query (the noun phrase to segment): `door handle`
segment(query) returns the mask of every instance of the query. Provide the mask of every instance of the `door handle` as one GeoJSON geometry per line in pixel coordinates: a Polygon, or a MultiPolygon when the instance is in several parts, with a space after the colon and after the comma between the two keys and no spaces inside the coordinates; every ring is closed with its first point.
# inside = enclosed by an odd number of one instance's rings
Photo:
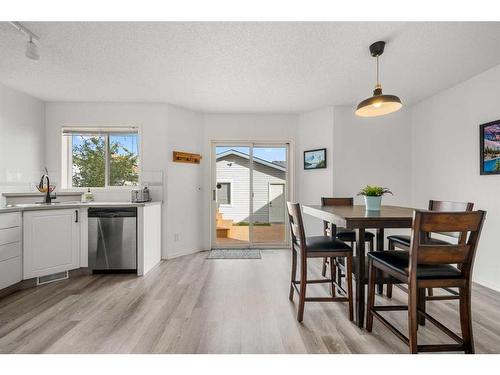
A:
{"type": "Polygon", "coordinates": [[[213,198],[212,196],[213,201],[216,201],[216,191],[214,188],[212,192],[213,194],[213,198]]]}
{"type": "Polygon", "coordinates": [[[75,223],[78,223],[79,221],[79,214],[78,210],[75,210],[75,223]]]}

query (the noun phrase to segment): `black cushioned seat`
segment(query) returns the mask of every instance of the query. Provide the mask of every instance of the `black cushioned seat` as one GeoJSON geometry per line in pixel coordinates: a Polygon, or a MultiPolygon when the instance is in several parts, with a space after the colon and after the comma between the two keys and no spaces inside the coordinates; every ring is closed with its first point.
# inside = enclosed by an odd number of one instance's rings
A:
{"type": "MultiPolygon", "coordinates": [[[[388,239],[389,240],[393,242],[404,246],[409,247],[411,242],[411,237],[408,235],[392,235],[387,237],[388,239]]],[[[442,240],[436,239],[431,237],[427,242],[428,244],[443,245],[448,245],[451,243],[442,240]]]]}
{"type": "Polygon", "coordinates": [[[351,247],[342,241],[333,238],[329,236],[311,236],[306,238],[306,245],[307,251],[332,251],[330,250],[348,251],[348,250],[352,251],[351,247]]]}
{"type": "MultiPolygon", "coordinates": [[[[355,231],[346,229],[338,229],[337,231],[337,235],[336,237],[342,241],[349,242],[355,242],[356,240],[356,235],[355,231]]],[[[373,240],[374,238],[374,234],[370,232],[365,232],[365,239],[368,240],[373,240]]]]}
{"type": "MultiPolygon", "coordinates": [[[[368,253],[368,257],[378,261],[391,269],[404,275],[408,275],[409,257],[409,252],[406,251],[390,250],[389,251],[371,252],[368,253]]],[[[447,264],[437,264],[433,265],[418,265],[417,270],[417,279],[439,279],[458,278],[462,278],[462,274],[457,268],[447,264]]]]}

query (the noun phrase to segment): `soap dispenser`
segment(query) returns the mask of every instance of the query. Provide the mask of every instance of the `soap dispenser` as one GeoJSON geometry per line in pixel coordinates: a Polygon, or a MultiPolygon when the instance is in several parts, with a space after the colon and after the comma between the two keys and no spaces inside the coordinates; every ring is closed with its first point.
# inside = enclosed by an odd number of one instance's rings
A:
{"type": "Polygon", "coordinates": [[[92,202],[94,201],[94,197],[92,192],[91,191],[89,187],[88,190],[84,195],[84,201],[87,202],[92,202]]]}

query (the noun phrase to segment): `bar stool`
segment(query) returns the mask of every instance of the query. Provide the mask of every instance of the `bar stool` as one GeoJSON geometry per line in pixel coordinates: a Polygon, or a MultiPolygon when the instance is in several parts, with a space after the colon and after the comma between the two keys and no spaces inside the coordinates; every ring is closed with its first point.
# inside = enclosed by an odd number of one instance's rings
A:
{"type": "Polygon", "coordinates": [[[472,271],[476,250],[485,216],[485,211],[465,212],[436,212],[415,210],[414,215],[412,232],[409,251],[392,250],[368,253],[369,269],[368,309],[366,328],[368,332],[372,332],[374,316],[380,321],[400,339],[409,346],[410,353],[440,351],[463,351],[467,353],[474,353],[474,348],[471,313],[471,295],[472,271]],[[462,337],[460,337],[433,317],[425,312],[425,300],[419,299],[419,291],[437,287],[441,288],[452,287],[459,289],[459,308],[462,337]],[[408,305],[376,306],[375,301],[376,270],[382,271],[395,278],[396,282],[408,285],[408,305]],[[418,345],[417,338],[418,315],[428,320],[457,343],[441,345],[418,345]],[[409,333],[408,338],[380,314],[381,311],[408,310],[408,319],[409,333]],[[458,232],[468,234],[460,238],[459,244],[440,244],[428,243],[425,239],[431,232],[458,232]],[[460,268],[454,266],[460,264],[460,268]]]}
{"type": "MultiPolygon", "coordinates": [[[[470,202],[457,202],[445,201],[429,200],[429,211],[472,211],[474,204],[470,202]]],[[[409,235],[392,235],[387,237],[389,250],[394,250],[397,248],[409,251],[410,246],[410,241],[411,239],[409,235]]],[[[427,290],[427,295],[426,300],[444,300],[457,299],[459,298],[458,294],[455,290],[448,288],[442,288],[450,294],[445,296],[434,296],[432,287],[427,290]]],[[[429,244],[432,243],[438,245],[449,244],[449,242],[434,238],[431,237],[431,233],[428,233],[426,240],[429,244]]],[[[459,243],[464,233],[438,233],[450,237],[458,238],[459,243]]],[[[387,289],[387,297],[392,299],[392,285],[388,284],[387,289]]]]}
{"type": "Polygon", "coordinates": [[[302,322],[304,313],[305,302],[348,302],[349,316],[349,320],[353,320],[352,268],[353,267],[352,256],[352,248],[344,242],[329,236],[314,236],[306,237],[305,234],[300,205],[296,203],[287,202],[287,207],[290,224],[291,237],[292,265],[289,298],[292,302],[295,289],[299,296],[299,301],[297,317],[298,322],[302,322]],[[309,258],[325,258],[329,258],[331,267],[332,277],[329,279],[309,280],[308,275],[307,266],[309,258]],[[331,297],[306,297],[307,284],[319,284],[322,283],[331,283],[331,297]],[[333,261],[335,257],[345,257],[346,267],[347,290],[344,290],[341,285],[337,284],[335,277],[336,268],[333,261]],[[300,280],[296,280],[297,270],[297,257],[300,257],[300,280]],[[342,296],[336,296],[336,290],[342,291],[342,296]]]}

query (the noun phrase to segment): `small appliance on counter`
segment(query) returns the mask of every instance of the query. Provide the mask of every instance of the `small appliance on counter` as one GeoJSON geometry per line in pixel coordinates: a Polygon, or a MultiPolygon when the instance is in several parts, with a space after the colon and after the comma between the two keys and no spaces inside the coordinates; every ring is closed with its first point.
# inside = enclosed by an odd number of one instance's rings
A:
{"type": "Polygon", "coordinates": [[[151,200],[150,193],[148,188],[147,186],[142,189],[136,189],[131,191],[131,202],[134,203],[139,203],[150,202],[151,200]]]}
{"type": "Polygon", "coordinates": [[[94,196],[90,189],[90,187],[87,192],[83,194],[83,201],[86,202],[93,202],[94,200],[94,196]]]}

